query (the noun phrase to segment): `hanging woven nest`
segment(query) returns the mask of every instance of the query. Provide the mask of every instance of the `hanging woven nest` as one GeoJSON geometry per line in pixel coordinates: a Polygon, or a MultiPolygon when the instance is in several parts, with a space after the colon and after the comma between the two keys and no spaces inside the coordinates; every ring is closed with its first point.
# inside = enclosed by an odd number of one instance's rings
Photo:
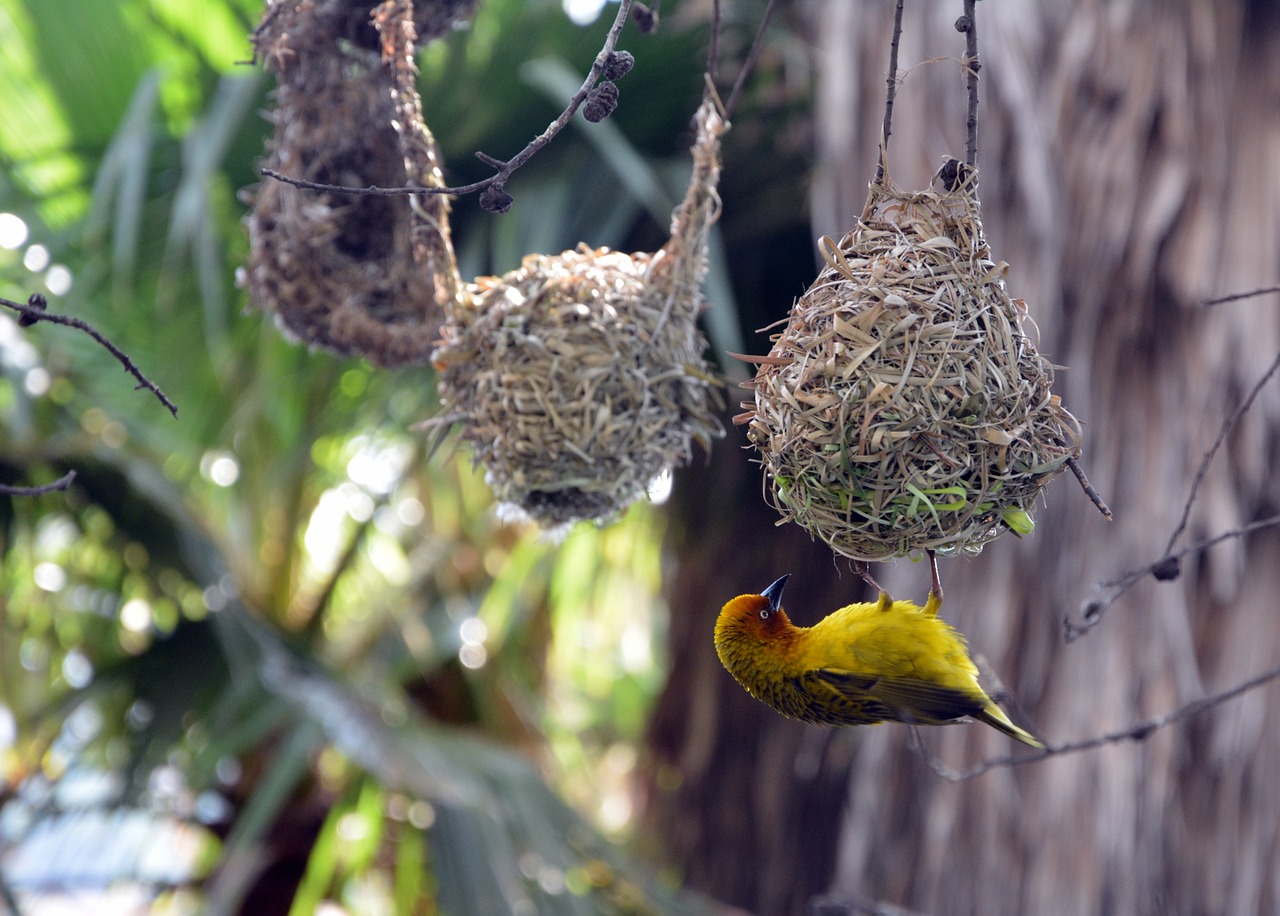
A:
{"type": "MultiPolygon", "coordinates": [[[[251,192],[252,210],[247,219],[251,246],[248,262],[240,277],[252,305],[272,313],[286,335],[342,355],[358,355],[384,367],[428,361],[445,305],[457,297],[461,287],[449,234],[447,198],[441,195],[381,196],[320,192],[269,179],[251,192]]],[[[433,137],[423,121],[416,87],[414,7],[410,0],[355,4],[347,0],[279,0],[270,4],[253,37],[255,56],[278,76],[271,119],[276,127],[263,166],[286,176],[322,184],[364,187],[445,186],[433,137]]],[[[469,3],[425,3],[422,15],[429,39],[469,9],[469,3]]]]}
{"type": "Polygon", "coordinates": [[[723,432],[716,413],[722,405],[717,381],[702,356],[706,343],[695,322],[705,304],[702,293],[709,227],[718,216],[719,141],[727,125],[711,93],[698,111],[693,174],[686,198],[674,214],[671,239],[659,252],[630,254],[584,246],[554,256],[530,255],[511,274],[479,279],[442,329],[442,340],[434,358],[440,374],[441,423],[458,422],[500,504],[549,527],[585,520],[608,521],[637,499],[663,471],[689,462],[693,441],[705,448],[723,432]]]}
{"type": "Polygon", "coordinates": [[[1054,370],[1023,329],[1026,304],[1005,292],[1006,264],[993,261],[981,227],[975,170],[953,190],[904,193],[886,177],[873,183],[861,220],[837,245],[824,238],[827,265],[796,304],[767,357],[756,357],[755,398],[734,422],[745,423],[772,485],[765,492],[785,520],[797,522],[840,554],[859,560],[881,560],[928,548],[942,554],[975,553],[1005,530],[1027,533],[1038,493],[1080,453],[1080,425],[1050,390],[1054,370]]]}

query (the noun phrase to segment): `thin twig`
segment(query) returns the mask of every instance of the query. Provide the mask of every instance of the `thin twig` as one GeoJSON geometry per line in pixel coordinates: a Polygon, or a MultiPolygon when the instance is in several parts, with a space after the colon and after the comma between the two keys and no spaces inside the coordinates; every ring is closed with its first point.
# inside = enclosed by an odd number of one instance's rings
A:
{"type": "Polygon", "coordinates": [[[497,176],[491,176],[479,182],[452,188],[431,188],[419,186],[399,187],[384,187],[372,185],[363,188],[314,182],[285,175],[269,168],[261,168],[260,175],[277,180],[300,189],[328,193],[341,193],[365,196],[398,196],[429,193],[447,193],[457,195],[463,195],[484,189],[491,185],[497,176]]]}
{"type": "Polygon", "coordinates": [[[1280,678],[1280,665],[1216,694],[1194,700],[1168,713],[1139,722],[1125,729],[1061,745],[1051,745],[1039,752],[1015,757],[1009,756],[990,759],[968,770],[955,770],[933,757],[925,756],[934,771],[948,780],[959,781],[972,779],[994,769],[1038,762],[1045,759],[1127,741],[1143,741],[1156,731],[1229,701],[1280,678]]]}
{"type": "Polygon", "coordinates": [[[777,0],[769,1],[748,54],[736,78],[725,107],[725,113],[726,119],[732,116],[741,95],[746,80],[754,68],[762,48],[765,32],[777,7],[777,0]]]}
{"type": "Polygon", "coordinates": [[[877,183],[883,181],[885,174],[888,145],[891,132],[892,117],[898,80],[898,62],[904,4],[904,0],[897,0],[895,10],[886,83],[886,95],[885,110],[882,127],[881,149],[875,177],[877,183]]]}
{"type": "Polygon", "coordinates": [[[1179,521],[1173,532],[1165,549],[1165,553],[1169,552],[1183,532],[1188,522],[1191,509],[1210,464],[1213,458],[1234,426],[1249,409],[1261,389],[1280,368],[1280,352],[1266,371],[1231,415],[1223,424],[1213,444],[1205,454],[1194,478],[1179,521]]]}
{"type": "Polygon", "coordinates": [[[1130,570],[1111,580],[1098,583],[1096,596],[1085,602],[1080,621],[1065,619],[1063,623],[1064,642],[1074,642],[1099,623],[1111,606],[1135,584],[1150,573],[1162,579],[1177,578],[1182,557],[1205,549],[1227,539],[1242,536],[1280,523],[1280,516],[1263,519],[1173,552],[1173,548],[1188,524],[1191,509],[1211,462],[1233,428],[1251,407],[1259,392],[1280,369],[1280,353],[1273,361],[1242,401],[1222,425],[1213,443],[1202,459],[1193,480],[1178,522],[1169,538],[1162,556],[1150,564],[1130,570]]]}
{"type": "Polygon", "coordinates": [[[1150,574],[1164,580],[1176,578],[1180,571],[1182,557],[1206,550],[1226,540],[1242,537],[1269,528],[1280,526],[1280,513],[1253,522],[1195,543],[1141,567],[1131,569],[1113,579],[1098,584],[1099,594],[1085,603],[1081,621],[1064,620],[1064,642],[1072,643],[1099,623],[1107,610],[1136,583],[1150,574]]]}
{"type": "Polygon", "coordinates": [[[0,495],[16,497],[33,497],[67,489],[73,481],[76,475],[75,471],[71,470],[62,477],[52,483],[41,486],[29,487],[12,486],[0,484],[0,495]]]}
{"type": "Polygon", "coordinates": [[[26,305],[0,297],[0,304],[20,313],[19,323],[27,327],[44,321],[70,327],[84,332],[109,351],[138,382],[134,389],[145,389],[151,391],[176,419],[178,408],[155,383],[151,382],[137,367],[131,358],[91,325],[81,319],[47,312],[44,297],[35,293],[26,305]]]}
{"type": "Polygon", "coordinates": [[[1198,307],[1204,308],[1267,294],[1280,292],[1280,285],[1256,289],[1246,292],[1227,295],[1206,300],[1199,303],[1198,307]]]}
{"type": "Polygon", "coordinates": [[[1109,522],[1113,520],[1112,512],[1101,496],[1089,481],[1078,461],[1074,457],[1068,459],[1066,463],[1068,467],[1073,473],[1087,496],[1109,522]]]}
{"type": "Polygon", "coordinates": [[[713,9],[711,31],[708,50],[706,73],[713,84],[718,77],[718,65],[719,43],[721,20],[721,0],[713,0],[713,9]]]}
{"type": "Polygon", "coordinates": [[[978,75],[981,65],[978,54],[975,6],[977,0],[964,0],[964,15],[967,19],[966,40],[966,54],[963,61],[968,91],[968,102],[966,122],[966,143],[965,160],[968,165],[976,167],[978,147],[978,116],[977,111],[979,102],[978,75]]]}
{"type": "Polygon", "coordinates": [[[484,190],[492,186],[501,188],[513,172],[524,165],[568,125],[602,75],[607,62],[616,49],[618,38],[628,18],[633,0],[621,0],[617,14],[603,45],[580,89],[576,92],[560,115],[542,132],[513,157],[504,161],[480,152],[475,153],[478,159],[496,169],[495,174],[474,183],[453,187],[430,187],[414,184],[394,188],[374,186],[360,187],[318,183],[284,175],[271,169],[261,169],[260,174],[301,189],[327,193],[339,193],[366,196],[395,196],[421,194],[437,194],[461,196],[484,190]]]}

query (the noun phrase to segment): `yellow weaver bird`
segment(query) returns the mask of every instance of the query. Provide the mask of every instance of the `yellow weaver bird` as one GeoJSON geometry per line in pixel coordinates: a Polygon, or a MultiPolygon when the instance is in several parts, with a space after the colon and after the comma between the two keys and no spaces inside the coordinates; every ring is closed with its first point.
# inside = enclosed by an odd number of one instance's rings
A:
{"type": "Polygon", "coordinates": [[[793,626],[781,605],[781,596],[789,575],[784,575],[759,594],[739,595],[725,604],[715,626],[715,645],[721,663],[750,694],[788,717],[826,726],[846,726],[893,721],[929,725],[947,724],[967,716],[1035,748],[1045,747],[1036,737],[1014,724],[977,683],[978,671],[968,654],[963,636],[936,615],[943,601],[933,556],[933,587],[924,608],[905,600],[894,601],[883,589],[876,603],[855,603],[836,610],[811,628],[793,626]]]}

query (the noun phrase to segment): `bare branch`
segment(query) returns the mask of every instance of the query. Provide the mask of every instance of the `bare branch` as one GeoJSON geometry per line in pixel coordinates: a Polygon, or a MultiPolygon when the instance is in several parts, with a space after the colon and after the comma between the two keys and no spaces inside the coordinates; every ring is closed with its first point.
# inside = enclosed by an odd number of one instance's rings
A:
{"type": "Polygon", "coordinates": [[[968,770],[956,770],[926,753],[926,760],[934,771],[948,780],[959,781],[972,779],[998,768],[1015,766],[1042,761],[1046,758],[1084,751],[1107,745],[1131,741],[1143,741],[1156,731],[1223,704],[1253,690],[1266,685],[1280,677],[1280,665],[1218,693],[1192,701],[1168,713],[1139,722],[1123,730],[1060,745],[1051,745],[1042,751],[1022,756],[992,758],[968,770]]]}
{"type": "Polygon", "coordinates": [[[47,303],[41,294],[33,294],[26,305],[0,297],[0,305],[20,313],[19,323],[26,328],[43,321],[71,327],[84,332],[109,351],[138,382],[134,389],[145,389],[151,391],[176,419],[178,408],[155,383],[151,382],[137,367],[131,358],[91,325],[81,319],[47,312],[47,303]]]}
{"type": "Polygon", "coordinates": [[[1073,457],[1068,459],[1066,463],[1068,467],[1073,473],[1087,496],[1104,517],[1109,521],[1113,520],[1112,512],[1101,496],[1089,481],[1077,459],[1073,457]]]}
{"type": "MultiPolygon", "coordinates": [[[[964,0],[964,15],[961,21],[967,20],[967,28],[961,30],[966,34],[966,53],[963,61],[967,85],[968,99],[966,122],[966,145],[965,162],[971,166],[976,166],[978,147],[978,116],[977,111],[979,102],[978,75],[981,65],[978,54],[975,5],[977,0],[964,0]]],[[[962,24],[957,21],[957,28],[962,24]]]]}
{"type": "Polygon", "coordinates": [[[29,487],[12,486],[0,484],[0,495],[16,497],[33,497],[67,489],[73,481],[76,475],[75,471],[71,470],[62,477],[52,483],[41,486],[29,487]]]}
{"type": "Polygon", "coordinates": [[[1164,556],[1150,564],[1127,571],[1114,579],[1098,584],[1099,594],[1084,604],[1080,621],[1064,620],[1064,641],[1071,644],[1099,623],[1105,613],[1120,597],[1145,576],[1150,575],[1161,581],[1176,579],[1180,573],[1182,557],[1202,551],[1226,540],[1241,537],[1268,528],[1280,526],[1280,513],[1216,535],[1164,556]]]}
{"type": "MultiPolygon", "coordinates": [[[[754,68],[762,48],[765,33],[777,6],[777,0],[770,0],[761,21],[746,58],[736,78],[725,107],[726,118],[731,117],[738,103],[746,80],[754,68]]],[[[717,2],[717,17],[720,11],[717,2]]],[[[709,69],[709,73],[714,77],[714,72],[709,69]]]]}
{"type": "Polygon", "coordinates": [[[1224,540],[1267,528],[1280,522],[1280,516],[1260,520],[1193,545],[1175,553],[1173,547],[1186,528],[1192,506],[1212,460],[1230,432],[1251,407],[1259,392],[1280,369],[1280,353],[1274,360],[1235,410],[1224,422],[1212,445],[1203,457],[1184,503],[1180,519],[1169,539],[1162,556],[1148,565],[1130,570],[1111,580],[1098,583],[1096,596],[1084,603],[1080,621],[1064,620],[1064,640],[1069,643],[1079,638],[1099,623],[1114,602],[1146,575],[1151,574],[1162,580],[1175,579],[1180,572],[1180,561],[1183,556],[1206,549],[1224,540]]]}
{"type": "Polygon", "coordinates": [[[882,127],[881,148],[875,178],[876,183],[884,180],[889,139],[891,133],[892,117],[898,80],[899,47],[902,30],[902,23],[904,0],[897,0],[895,8],[888,67],[888,74],[886,78],[886,95],[885,110],[882,127]]]}
{"type": "Polygon", "coordinates": [[[1188,522],[1190,510],[1213,457],[1221,446],[1230,432],[1242,417],[1250,408],[1256,396],[1280,367],[1280,352],[1270,366],[1233,413],[1223,424],[1213,444],[1205,454],[1194,478],[1178,524],[1173,532],[1165,549],[1166,554],[1170,551],[1185,529],[1188,522]]]}
{"type": "Polygon", "coordinates": [[[1199,303],[1199,307],[1204,308],[1272,293],[1280,292],[1280,285],[1256,289],[1246,292],[1231,294],[1206,300],[1199,303]]]}
{"type": "Polygon", "coordinates": [[[713,0],[711,31],[709,42],[706,73],[712,84],[718,79],[718,62],[721,21],[721,0],[713,0]]]}
{"type": "Polygon", "coordinates": [[[607,62],[615,52],[619,35],[629,16],[633,0],[620,0],[618,12],[602,47],[581,87],[570,100],[561,114],[539,135],[527,144],[525,148],[508,160],[501,160],[481,152],[476,153],[477,158],[496,170],[494,174],[480,181],[456,187],[429,187],[413,184],[402,187],[390,188],[376,186],[360,187],[316,183],[284,175],[271,169],[261,169],[260,174],[301,189],[327,193],[339,193],[366,196],[392,196],[422,194],[461,196],[485,190],[491,187],[501,189],[512,173],[524,165],[566,127],[602,76],[607,62]]]}

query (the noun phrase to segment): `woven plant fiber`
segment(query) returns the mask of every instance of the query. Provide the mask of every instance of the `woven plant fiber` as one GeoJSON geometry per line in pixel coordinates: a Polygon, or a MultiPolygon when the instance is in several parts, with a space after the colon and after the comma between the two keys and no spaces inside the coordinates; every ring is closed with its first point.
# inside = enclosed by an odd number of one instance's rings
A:
{"type": "Polygon", "coordinates": [[[766,495],[785,520],[797,522],[841,555],[860,560],[880,560],[928,549],[943,555],[973,553],[1006,530],[1027,534],[1038,494],[1080,451],[1080,425],[1050,390],[1054,371],[1023,327],[1028,323],[1026,304],[1005,291],[1006,264],[994,261],[982,232],[975,171],[953,190],[900,191],[887,176],[873,184],[861,220],[838,244],[824,238],[825,268],[796,303],[767,357],[755,357],[754,399],[739,416],[767,474],[766,495]]]}
{"type": "Polygon", "coordinates": [[[443,414],[436,422],[457,423],[503,508],[550,528],[582,520],[609,521],[642,495],[662,472],[689,462],[695,441],[705,447],[723,432],[717,414],[722,405],[720,383],[702,357],[707,344],[695,322],[705,303],[702,292],[709,226],[718,216],[719,141],[727,126],[711,93],[698,112],[693,174],[686,197],[674,214],[670,241],[655,253],[625,253],[583,245],[557,255],[530,255],[508,275],[477,279],[443,328],[436,356],[443,414]]]}
{"type": "MultiPolygon", "coordinates": [[[[252,305],[270,313],[287,336],[341,355],[361,356],[380,366],[428,362],[446,306],[461,290],[448,227],[448,199],[440,195],[362,195],[304,189],[276,180],[266,180],[249,194],[250,255],[240,278],[252,305]]],[[[422,119],[420,100],[415,87],[413,4],[407,0],[362,5],[340,0],[278,0],[270,5],[253,37],[256,57],[278,76],[270,116],[275,128],[263,166],[285,176],[321,184],[360,187],[445,186],[433,138],[422,119]]]]}

